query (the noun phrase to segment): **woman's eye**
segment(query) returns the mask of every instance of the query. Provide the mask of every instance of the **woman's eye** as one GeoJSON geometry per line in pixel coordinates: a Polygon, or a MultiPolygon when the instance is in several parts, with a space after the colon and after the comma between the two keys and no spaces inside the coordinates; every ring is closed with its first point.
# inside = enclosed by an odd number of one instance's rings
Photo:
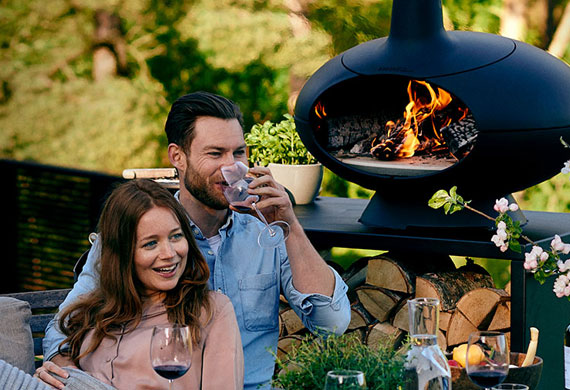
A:
{"type": "Polygon", "coordinates": [[[143,243],[143,248],[151,248],[155,246],[156,246],[157,243],[156,240],[153,240],[148,242],[144,244],[143,243]]]}
{"type": "Polygon", "coordinates": [[[171,236],[173,237],[170,237],[174,240],[179,240],[183,238],[184,236],[184,234],[182,233],[177,233],[171,236]]]}

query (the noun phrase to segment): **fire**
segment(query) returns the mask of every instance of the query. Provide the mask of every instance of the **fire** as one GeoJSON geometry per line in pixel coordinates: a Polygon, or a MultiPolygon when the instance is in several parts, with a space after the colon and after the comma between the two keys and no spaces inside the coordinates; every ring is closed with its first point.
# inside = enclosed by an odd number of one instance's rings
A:
{"type": "Polygon", "coordinates": [[[314,110],[315,112],[315,113],[319,119],[322,119],[327,116],[325,108],[325,106],[319,101],[315,106],[314,110]]]}
{"type": "MultiPolygon", "coordinates": [[[[439,88],[435,90],[428,82],[417,80],[411,80],[408,84],[407,91],[409,102],[405,109],[403,119],[396,122],[388,121],[385,126],[386,134],[372,141],[371,153],[380,159],[392,159],[397,157],[406,158],[412,157],[416,152],[428,148],[432,149],[442,145],[444,141],[439,133],[440,129],[450,124],[452,120],[451,116],[446,116],[437,115],[449,105],[453,99],[449,93],[439,88]],[[426,134],[429,130],[433,134],[426,134]],[[421,90],[421,85],[426,89],[421,90]],[[429,93],[426,96],[425,90],[429,93]],[[427,123],[421,126],[423,122],[427,123]]],[[[461,119],[467,115],[467,109],[464,109],[461,119]]]]}

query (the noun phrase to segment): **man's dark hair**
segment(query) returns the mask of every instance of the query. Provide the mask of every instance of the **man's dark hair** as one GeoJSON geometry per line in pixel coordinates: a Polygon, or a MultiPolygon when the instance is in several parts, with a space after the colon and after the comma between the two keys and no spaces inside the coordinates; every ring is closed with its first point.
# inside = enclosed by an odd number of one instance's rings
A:
{"type": "Polygon", "coordinates": [[[232,101],[224,97],[212,93],[200,91],[182,96],[173,103],[165,125],[165,130],[169,144],[173,143],[185,148],[189,147],[194,136],[195,122],[200,117],[213,117],[223,119],[237,119],[243,128],[243,117],[238,105],[232,101]]]}

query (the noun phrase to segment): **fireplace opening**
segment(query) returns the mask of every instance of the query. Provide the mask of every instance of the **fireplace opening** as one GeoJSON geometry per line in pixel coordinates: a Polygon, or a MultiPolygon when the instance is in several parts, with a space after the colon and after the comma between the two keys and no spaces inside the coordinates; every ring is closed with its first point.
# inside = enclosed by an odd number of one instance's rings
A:
{"type": "Polygon", "coordinates": [[[452,166],[467,156],[474,149],[478,134],[475,118],[468,108],[458,97],[434,84],[420,80],[394,76],[374,76],[350,80],[333,87],[316,102],[312,111],[312,121],[317,142],[333,157],[342,163],[362,171],[377,174],[407,177],[437,173],[452,166]]]}

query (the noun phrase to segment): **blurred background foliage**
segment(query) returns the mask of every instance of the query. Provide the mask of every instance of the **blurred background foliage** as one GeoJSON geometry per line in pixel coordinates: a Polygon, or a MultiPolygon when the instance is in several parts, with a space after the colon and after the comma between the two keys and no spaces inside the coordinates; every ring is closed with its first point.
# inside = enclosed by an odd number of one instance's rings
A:
{"type": "MultiPolygon", "coordinates": [[[[330,58],[362,42],[388,35],[392,2],[387,0],[15,0],[0,0],[0,157],[119,174],[124,168],[168,166],[163,127],[170,104],[178,97],[191,91],[205,90],[224,95],[238,102],[244,113],[246,131],[255,123],[270,119],[276,120],[292,110],[296,95],[308,77],[330,58]]],[[[443,0],[445,28],[488,32],[512,37],[552,51],[566,62],[570,61],[570,46],[563,36],[561,49],[555,34],[569,12],[568,0],[443,0]]],[[[570,206],[569,178],[560,176],[515,195],[524,209],[568,212],[570,206]]],[[[322,195],[368,198],[372,192],[348,182],[326,170],[322,195]]]]}

